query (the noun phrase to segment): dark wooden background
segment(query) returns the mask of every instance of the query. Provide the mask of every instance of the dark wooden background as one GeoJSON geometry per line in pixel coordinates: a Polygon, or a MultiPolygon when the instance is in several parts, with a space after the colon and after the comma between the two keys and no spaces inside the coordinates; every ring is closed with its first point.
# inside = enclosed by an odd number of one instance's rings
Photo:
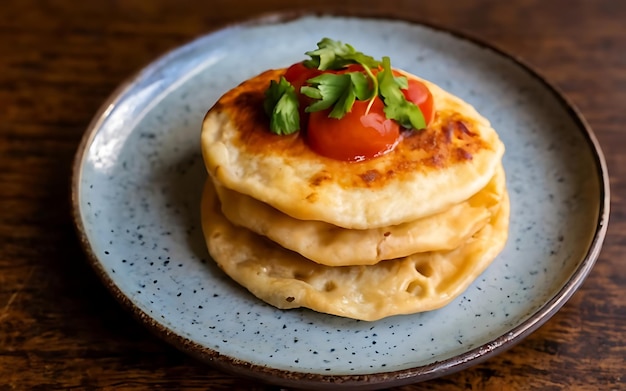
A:
{"type": "Polygon", "coordinates": [[[474,368],[402,390],[479,390],[483,389],[606,390],[626,389],[626,199],[626,0],[584,0],[375,1],[217,0],[104,0],[100,1],[58,0],[1,0],[0,5],[0,390],[29,389],[38,390],[110,388],[134,390],[147,389],[273,389],[217,371],[179,352],[149,334],[124,311],[99,282],[80,249],[70,218],[69,195],[70,166],[81,136],[97,108],[118,84],[162,53],[201,34],[239,20],[270,11],[308,8],[366,13],[376,12],[432,23],[472,35],[524,59],[563,91],[581,110],[598,137],[606,155],[611,176],[612,196],[612,218],[602,254],[587,281],[555,317],[515,348],[474,368]]]}

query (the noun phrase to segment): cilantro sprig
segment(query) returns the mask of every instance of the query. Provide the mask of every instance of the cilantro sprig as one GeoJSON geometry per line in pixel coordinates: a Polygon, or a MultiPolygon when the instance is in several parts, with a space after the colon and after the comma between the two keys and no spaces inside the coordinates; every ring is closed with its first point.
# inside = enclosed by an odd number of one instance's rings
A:
{"type": "MultiPolygon", "coordinates": [[[[306,52],[310,59],[303,61],[304,66],[324,71],[342,70],[352,65],[360,65],[359,71],[347,71],[343,73],[323,73],[306,81],[298,92],[314,100],[304,111],[313,112],[330,109],[329,118],[340,119],[350,112],[356,100],[368,101],[367,113],[378,96],[384,102],[384,112],[387,118],[395,120],[404,128],[423,129],[426,125],[425,120],[420,108],[405,98],[401,90],[408,88],[408,82],[405,76],[395,77],[388,56],[379,61],[370,56],[356,50],[350,45],[324,37],[317,45],[318,49],[306,52]]],[[[294,87],[282,76],[279,82],[272,81],[266,93],[265,110],[270,117],[270,129],[274,134],[290,134],[299,130],[299,103],[294,87]]]]}
{"type": "Polygon", "coordinates": [[[310,68],[316,68],[320,70],[336,70],[344,68],[351,64],[359,64],[366,68],[375,68],[379,66],[380,62],[369,56],[355,50],[351,45],[347,44],[327,38],[323,38],[317,45],[319,49],[304,53],[312,58],[304,61],[304,65],[310,68]]]}
{"type": "Polygon", "coordinates": [[[287,135],[297,132],[300,128],[299,102],[294,87],[282,76],[278,83],[272,79],[269,87],[265,92],[264,109],[266,113],[270,118],[270,130],[274,133],[280,135],[287,135]]]}
{"type": "Polygon", "coordinates": [[[425,117],[419,107],[407,100],[401,90],[401,88],[408,89],[408,81],[405,76],[398,77],[394,77],[390,63],[389,57],[383,57],[382,67],[382,71],[377,74],[379,85],[380,95],[384,103],[384,111],[387,118],[395,120],[405,128],[422,129],[426,127],[425,117]]]}
{"type": "Polygon", "coordinates": [[[303,62],[306,67],[319,69],[323,71],[344,69],[350,65],[359,65],[366,72],[367,76],[360,72],[349,72],[341,74],[326,73],[306,81],[312,86],[303,86],[299,92],[311,98],[319,100],[306,108],[305,112],[313,112],[327,109],[333,107],[329,114],[330,118],[341,119],[346,113],[350,112],[356,99],[361,100],[370,100],[367,110],[371,107],[378,90],[378,82],[371,69],[380,67],[380,62],[372,57],[356,50],[350,45],[324,37],[317,45],[317,50],[305,52],[312,58],[303,62]]]}

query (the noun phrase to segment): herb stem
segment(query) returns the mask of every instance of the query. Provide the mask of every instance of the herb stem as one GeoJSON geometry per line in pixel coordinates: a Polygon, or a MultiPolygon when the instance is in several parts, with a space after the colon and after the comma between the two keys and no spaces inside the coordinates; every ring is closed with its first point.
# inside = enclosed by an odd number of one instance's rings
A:
{"type": "Polygon", "coordinates": [[[377,77],[375,76],[369,67],[364,64],[361,64],[368,75],[372,81],[373,85],[372,94],[369,99],[369,101],[367,107],[365,111],[365,115],[368,115],[371,108],[373,104],[375,99],[378,95],[379,86],[377,77]]]}

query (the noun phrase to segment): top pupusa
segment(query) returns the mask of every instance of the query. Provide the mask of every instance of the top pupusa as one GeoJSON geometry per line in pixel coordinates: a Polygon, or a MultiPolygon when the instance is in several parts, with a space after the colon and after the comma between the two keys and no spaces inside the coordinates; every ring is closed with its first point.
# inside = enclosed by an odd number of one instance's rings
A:
{"type": "Polygon", "coordinates": [[[262,201],[295,218],[323,221],[346,228],[366,229],[398,224],[434,214],[467,199],[484,187],[493,176],[504,151],[504,146],[487,120],[478,114],[473,107],[429,82],[397,69],[395,73],[424,84],[432,95],[433,105],[436,109],[428,126],[417,131],[400,131],[393,147],[384,153],[357,163],[325,156],[312,149],[305,130],[283,135],[273,134],[264,108],[265,94],[270,81],[278,82],[288,69],[266,71],[244,82],[222,96],[207,114],[203,123],[202,136],[202,151],[209,174],[224,186],[262,201]]]}

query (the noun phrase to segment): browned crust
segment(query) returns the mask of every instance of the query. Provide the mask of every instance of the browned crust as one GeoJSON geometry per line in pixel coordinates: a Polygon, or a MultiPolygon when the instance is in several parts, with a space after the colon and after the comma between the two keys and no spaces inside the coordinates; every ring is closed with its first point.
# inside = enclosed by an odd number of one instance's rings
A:
{"type": "Polygon", "coordinates": [[[480,132],[474,131],[477,125],[476,120],[453,111],[444,109],[437,110],[434,121],[424,130],[402,132],[401,139],[395,149],[377,160],[376,165],[345,162],[322,157],[309,148],[306,141],[306,133],[302,131],[288,136],[275,135],[269,131],[269,120],[263,109],[264,93],[271,80],[277,80],[284,73],[284,69],[266,71],[244,82],[225,94],[212,109],[227,113],[237,132],[235,144],[248,155],[274,155],[286,158],[310,159],[316,162],[322,162],[324,168],[310,178],[311,187],[321,186],[327,180],[335,181],[345,188],[363,187],[374,188],[383,188],[390,179],[401,179],[405,175],[444,169],[462,162],[471,160],[477,152],[491,147],[481,138],[480,132]],[[342,173],[334,179],[330,173],[342,173]]]}

